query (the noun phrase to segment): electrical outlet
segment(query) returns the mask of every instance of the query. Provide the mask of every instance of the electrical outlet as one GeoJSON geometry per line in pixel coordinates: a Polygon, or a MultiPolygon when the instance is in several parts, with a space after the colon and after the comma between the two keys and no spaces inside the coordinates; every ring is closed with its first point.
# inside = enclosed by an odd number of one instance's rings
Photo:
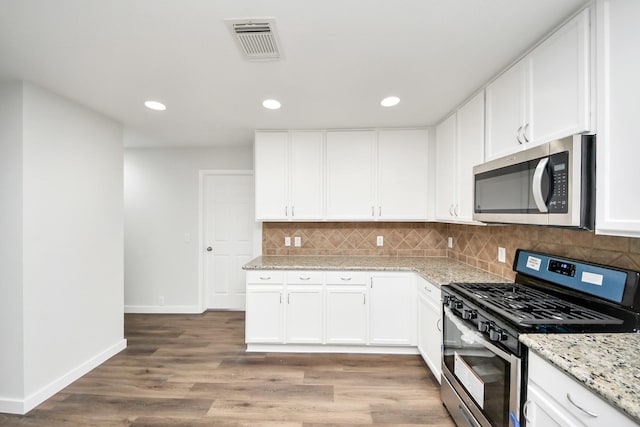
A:
{"type": "Polygon", "coordinates": [[[448,248],[453,248],[453,239],[452,237],[448,237],[447,244],[448,248]]]}
{"type": "Polygon", "coordinates": [[[183,238],[184,243],[190,243],[191,241],[191,234],[189,233],[184,233],[183,238]]]}
{"type": "Polygon", "coordinates": [[[377,236],[376,243],[377,246],[382,247],[384,244],[384,240],[383,236],[377,236]]]}
{"type": "Polygon", "coordinates": [[[164,298],[163,296],[159,296],[158,299],[158,305],[163,306],[164,306],[165,302],[164,298]]]}
{"type": "Polygon", "coordinates": [[[506,252],[505,248],[501,247],[498,247],[498,261],[502,263],[505,263],[506,261],[506,252]]]}
{"type": "Polygon", "coordinates": [[[301,247],[301,237],[297,236],[295,236],[294,239],[294,246],[297,247],[301,247]]]}
{"type": "Polygon", "coordinates": [[[290,247],[291,245],[291,237],[287,236],[284,239],[284,243],[285,247],[290,247]]]}

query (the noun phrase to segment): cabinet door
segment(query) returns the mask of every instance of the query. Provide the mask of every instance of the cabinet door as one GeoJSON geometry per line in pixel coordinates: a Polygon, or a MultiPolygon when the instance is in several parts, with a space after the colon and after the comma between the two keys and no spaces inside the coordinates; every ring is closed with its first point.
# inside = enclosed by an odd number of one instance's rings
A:
{"type": "Polygon", "coordinates": [[[436,219],[445,220],[450,220],[454,218],[454,211],[456,196],[456,114],[453,114],[448,118],[436,127],[436,190],[435,213],[436,219]]]}
{"type": "Polygon", "coordinates": [[[322,286],[312,285],[290,285],[287,287],[286,324],[286,341],[289,343],[322,343],[323,335],[323,303],[322,286]]]}
{"type": "Polygon", "coordinates": [[[256,205],[255,206],[257,220],[289,219],[288,190],[289,169],[288,164],[288,132],[256,132],[254,152],[256,205]]]}
{"type": "Polygon", "coordinates": [[[640,199],[637,195],[637,184],[640,180],[640,169],[637,164],[640,157],[640,143],[638,143],[638,94],[640,90],[640,55],[636,54],[640,41],[640,28],[637,17],[640,16],[640,3],[636,0],[609,0],[598,3],[598,44],[602,51],[598,55],[598,92],[597,182],[596,233],[640,238],[640,199]]]}
{"type": "Polygon", "coordinates": [[[327,219],[373,220],[374,198],[374,175],[375,133],[371,131],[342,131],[340,132],[327,132],[326,139],[326,171],[327,175],[326,214],[327,219]]]}
{"type": "Polygon", "coordinates": [[[413,275],[391,274],[377,274],[371,276],[369,317],[370,321],[370,344],[393,345],[416,345],[416,310],[415,289],[413,275]]]}
{"type": "Polygon", "coordinates": [[[441,356],[442,334],[441,325],[442,319],[440,301],[440,290],[423,279],[418,279],[418,348],[423,358],[429,367],[437,381],[441,383],[441,356]]]}
{"type": "Polygon", "coordinates": [[[526,61],[520,61],[500,76],[486,88],[486,124],[485,157],[487,161],[509,154],[522,149],[523,145],[519,139],[519,133],[527,122],[526,100],[528,96],[526,92],[527,88],[526,84],[528,67],[526,61]]]}
{"type": "Polygon", "coordinates": [[[425,220],[427,216],[427,179],[428,135],[427,130],[383,130],[378,132],[378,177],[377,181],[378,195],[378,201],[375,214],[377,218],[388,220],[425,220]]]}
{"type": "Polygon", "coordinates": [[[569,414],[564,410],[559,405],[543,392],[538,389],[535,385],[529,385],[527,389],[527,395],[526,412],[525,414],[527,427],[578,427],[584,425],[579,423],[569,414]]]}
{"type": "Polygon", "coordinates": [[[472,221],[474,197],[473,167],[483,162],[484,158],[484,135],[485,117],[484,92],[481,92],[457,111],[457,152],[456,161],[457,201],[454,213],[457,219],[463,221],[472,221]]]}
{"type": "Polygon", "coordinates": [[[530,99],[531,119],[528,137],[534,144],[542,143],[589,130],[590,96],[590,12],[588,8],[566,24],[538,47],[528,56],[530,75],[530,99]]]}
{"type": "Polygon", "coordinates": [[[247,343],[280,343],[284,342],[283,331],[283,299],[284,285],[247,285],[246,324],[245,339],[247,343]]]}
{"type": "Polygon", "coordinates": [[[292,132],[291,136],[290,157],[291,179],[290,184],[291,194],[290,218],[294,220],[318,220],[323,219],[323,132],[292,132]]]}
{"type": "Polygon", "coordinates": [[[326,290],[326,342],[329,344],[366,344],[367,308],[367,303],[366,286],[349,286],[339,285],[333,286],[327,285],[326,290]]]}

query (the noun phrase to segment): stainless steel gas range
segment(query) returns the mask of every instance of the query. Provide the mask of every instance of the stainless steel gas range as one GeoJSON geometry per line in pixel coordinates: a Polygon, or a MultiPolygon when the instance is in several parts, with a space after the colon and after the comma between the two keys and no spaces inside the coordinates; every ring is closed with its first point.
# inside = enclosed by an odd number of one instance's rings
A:
{"type": "Polygon", "coordinates": [[[508,426],[515,427],[524,426],[523,404],[526,400],[527,350],[517,339],[521,333],[629,332],[638,330],[640,323],[640,296],[639,285],[640,273],[531,251],[517,250],[514,266],[517,275],[514,283],[456,283],[442,287],[443,303],[443,372],[441,394],[442,400],[458,426],[508,426]]]}

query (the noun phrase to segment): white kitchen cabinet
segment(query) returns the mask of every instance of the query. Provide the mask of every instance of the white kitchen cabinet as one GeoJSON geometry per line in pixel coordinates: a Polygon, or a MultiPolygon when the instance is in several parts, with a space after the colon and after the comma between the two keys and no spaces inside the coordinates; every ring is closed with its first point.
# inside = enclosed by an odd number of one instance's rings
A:
{"type": "Polygon", "coordinates": [[[323,295],[323,285],[289,285],[288,283],[286,293],[286,343],[322,343],[323,339],[323,322],[324,318],[323,295]]]}
{"type": "Polygon", "coordinates": [[[376,220],[425,220],[427,216],[428,190],[428,168],[426,167],[428,159],[428,134],[426,129],[408,129],[404,130],[379,130],[378,135],[377,202],[375,210],[376,220]]]}
{"type": "Polygon", "coordinates": [[[331,131],[326,133],[326,174],[327,178],[326,195],[326,218],[330,220],[374,220],[375,193],[374,184],[374,161],[376,136],[374,131],[331,131]]]}
{"type": "Polygon", "coordinates": [[[528,427],[543,427],[554,426],[571,427],[575,426],[588,427],[610,426],[623,427],[637,427],[636,423],[628,417],[581,384],[533,352],[529,352],[529,359],[527,393],[527,400],[525,406],[525,415],[528,427]]]}
{"type": "Polygon", "coordinates": [[[262,131],[255,134],[255,162],[256,220],[319,220],[323,218],[323,133],[310,131],[274,132],[262,131]]]}
{"type": "Polygon", "coordinates": [[[416,295],[414,275],[398,273],[373,273],[370,280],[369,337],[370,344],[389,345],[416,345],[416,295]]]}
{"type": "Polygon", "coordinates": [[[280,343],[284,342],[283,324],[284,316],[283,301],[284,285],[248,284],[246,292],[246,316],[245,339],[246,343],[280,343]]]}
{"type": "Polygon", "coordinates": [[[441,363],[442,333],[442,321],[441,290],[421,277],[417,277],[416,280],[418,300],[417,325],[417,343],[418,349],[424,360],[432,372],[437,381],[441,383],[441,376],[442,370],[441,363]]]}
{"type": "Polygon", "coordinates": [[[436,218],[445,221],[451,221],[472,222],[474,194],[473,189],[473,166],[483,162],[484,154],[484,92],[480,92],[436,128],[436,218]]]}
{"type": "Polygon", "coordinates": [[[636,0],[602,0],[597,3],[597,32],[598,36],[597,53],[598,85],[597,178],[596,233],[640,238],[640,200],[637,196],[637,184],[640,180],[640,170],[637,163],[640,158],[640,145],[638,141],[638,118],[640,114],[637,95],[640,91],[640,56],[636,54],[640,41],[640,28],[637,21],[640,14],[640,3],[636,0]]]}
{"type": "Polygon", "coordinates": [[[590,130],[590,112],[591,108],[590,91],[591,86],[590,59],[591,44],[590,29],[590,11],[588,8],[564,25],[534,49],[525,57],[486,87],[486,145],[485,156],[486,160],[492,160],[541,143],[590,130]]]}
{"type": "Polygon", "coordinates": [[[436,176],[435,207],[435,215],[437,220],[443,220],[447,221],[455,218],[454,208],[456,201],[455,189],[456,187],[456,147],[457,117],[455,112],[436,127],[436,176]]]}
{"type": "Polygon", "coordinates": [[[366,344],[367,334],[367,289],[365,284],[357,286],[347,285],[326,285],[326,343],[331,344],[366,344]]]}

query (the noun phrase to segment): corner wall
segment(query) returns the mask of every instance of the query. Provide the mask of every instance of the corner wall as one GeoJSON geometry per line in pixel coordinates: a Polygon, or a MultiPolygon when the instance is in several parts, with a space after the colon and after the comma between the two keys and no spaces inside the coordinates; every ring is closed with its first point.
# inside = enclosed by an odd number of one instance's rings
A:
{"type": "Polygon", "coordinates": [[[248,145],[244,147],[171,149],[131,148],[125,150],[124,161],[125,191],[125,311],[136,313],[200,313],[202,309],[199,299],[199,248],[199,196],[198,191],[200,170],[224,170],[253,169],[253,149],[248,145]]]}

